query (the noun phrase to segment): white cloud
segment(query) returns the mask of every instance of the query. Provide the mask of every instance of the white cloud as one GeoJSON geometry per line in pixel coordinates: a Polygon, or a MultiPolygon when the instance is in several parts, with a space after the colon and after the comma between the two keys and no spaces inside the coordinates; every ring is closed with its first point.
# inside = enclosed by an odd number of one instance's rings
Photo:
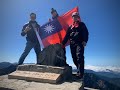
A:
{"type": "Polygon", "coordinates": [[[75,65],[70,63],[69,65],[73,67],[77,67],[75,65]]]}
{"type": "Polygon", "coordinates": [[[88,69],[98,72],[102,71],[103,73],[103,71],[108,72],[110,72],[111,71],[120,73],[120,67],[118,66],[97,66],[87,65],[86,64],[85,69],[88,69]]]}

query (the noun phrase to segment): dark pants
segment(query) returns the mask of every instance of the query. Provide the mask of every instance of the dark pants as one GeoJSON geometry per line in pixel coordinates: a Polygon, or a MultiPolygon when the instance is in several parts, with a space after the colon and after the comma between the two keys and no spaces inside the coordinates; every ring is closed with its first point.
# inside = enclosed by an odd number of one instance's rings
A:
{"type": "Polygon", "coordinates": [[[64,47],[63,49],[65,56],[65,61],[66,59],[66,49],[64,47]]]}
{"type": "Polygon", "coordinates": [[[84,74],[84,48],[82,44],[77,44],[73,45],[70,45],[71,52],[74,64],[75,64],[81,75],[82,77],[84,74]]]}
{"type": "Polygon", "coordinates": [[[39,54],[41,50],[40,47],[39,43],[35,43],[28,41],[27,41],[25,49],[20,58],[18,64],[19,65],[23,64],[24,60],[27,56],[33,47],[36,54],[37,59],[37,63],[38,65],[40,61],[39,60],[39,54]]]}

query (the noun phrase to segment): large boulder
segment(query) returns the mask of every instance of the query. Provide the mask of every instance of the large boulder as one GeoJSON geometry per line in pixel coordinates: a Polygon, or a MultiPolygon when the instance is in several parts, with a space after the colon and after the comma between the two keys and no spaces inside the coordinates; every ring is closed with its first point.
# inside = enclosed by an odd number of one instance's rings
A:
{"type": "Polygon", "coordinates": [[[66,63],[66,61],[65,54],[63,49],[61,45],[59,44],[53,44],[55,45],[50,45],[42,50],[39,56],[40,62],[40,64],[45,65],[56,66],[60,67],[68,65],[66,63]]]}

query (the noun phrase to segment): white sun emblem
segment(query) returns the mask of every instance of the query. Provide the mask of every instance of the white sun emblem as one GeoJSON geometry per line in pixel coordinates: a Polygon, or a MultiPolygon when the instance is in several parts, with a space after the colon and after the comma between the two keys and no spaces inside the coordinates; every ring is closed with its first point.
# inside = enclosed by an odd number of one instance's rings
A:
{"type": "Polygon", "coordinates": [[[45,32],[50,33],[53,31],[54,31],[55,27],[54,29],[54,26],[49,24],[50,25],[46,25],[44,29],[45,32]]]}

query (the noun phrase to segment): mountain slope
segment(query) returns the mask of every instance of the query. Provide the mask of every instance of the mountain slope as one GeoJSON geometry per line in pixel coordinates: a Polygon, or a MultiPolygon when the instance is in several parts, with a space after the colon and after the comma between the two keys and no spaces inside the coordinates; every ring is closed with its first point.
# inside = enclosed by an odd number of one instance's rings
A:
{"type": "MultiPolygon", "coordinates": [[[[104,78],[106,78],[101,76],[101,77],[95,74],[92,73],[85,73],[84,84],[85,84],[85,87],[96,88],[96,89],[101,89],[101,90],[120,90],[120,87],[118,85],[115,85],[115,83],[113,83],[114,81],[113,82],[109,82],[112,81],[112,79],[105,80],[104,78]]],[[[107,77],[106,77],[107,78],[107,77]]]]}
{"type": "Polygon", "coordinates": [[[15,63],[3,62],[1,62],[0,65],[0,75],[5,75],[10,73],[16,70],[17,66],[17,64],[15,63]]]}

